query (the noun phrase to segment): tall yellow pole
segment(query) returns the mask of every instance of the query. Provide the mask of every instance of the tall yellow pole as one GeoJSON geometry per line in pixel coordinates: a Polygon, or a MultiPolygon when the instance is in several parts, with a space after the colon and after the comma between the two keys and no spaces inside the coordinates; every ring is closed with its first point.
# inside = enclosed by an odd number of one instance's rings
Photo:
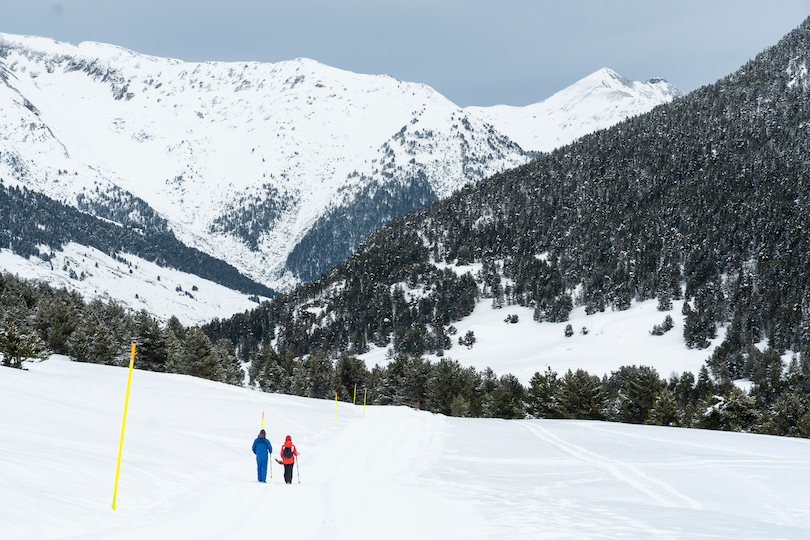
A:
{"type": "Polygon", "coordinates": [[[261,429],[263,429],[263,425],[264,415],[265,414],[263,410],[262,414],[261,429]]]}
{"type": "Polygon", "coordinates": [[[355,383],[354,387],[353,404],[354,406],[356,403],[356,397],[357,383],[355,383]]]}
{"type": "Polygon", "coordinates": [[[131,380],[136,347],[136,343],[132,343],[131,356],[129,366],[128,380],[125,401],[125,405],[123,417],[121,437],[119,446],[119,450],[117,467],[115,481],[114,495],[112,503],[112,509],[116,510],[116,505],[117,489],[119,477],[122,452],[127,411],[131,380]]]}
{"type": "Polygon", "coordinates": [[[337,427],[337,407],[338,403],[337,396],[337,392],[335,392],[335,427],[337,427]]]}
{"type": "Polygon", "coordinates": [[[365,388],[364,391],[364,403],[363,416],[365,415],[366,401],[367,392],[367,388],[365,388]]]}

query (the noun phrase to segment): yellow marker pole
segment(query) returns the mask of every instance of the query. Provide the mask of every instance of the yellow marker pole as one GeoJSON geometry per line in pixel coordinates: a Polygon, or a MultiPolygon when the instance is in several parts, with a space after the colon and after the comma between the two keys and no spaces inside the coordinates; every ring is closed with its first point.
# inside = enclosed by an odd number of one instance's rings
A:
{"type": "Polygon", "coordinates": [[[335,427],[337,427],[337,406],[338,402],[337,397],[337,392],[335,392],[335,427]]]}
{"type": "Polygon", "coordinates": [[[353,404],[354,406],[356,403],[356,397],[357,383],[355,383],[354,387],[353,404]]]}
{"type": "Polygon", "coordinates": [[[119,448],[118,461],[115,480],[114,496],[112,503],[112,509],[115,511],[116,507],[117,489],[119,477],[122,452],[126,419],[131,380],[136,346],[134,342],[132,343],[131,356],[129,366],[128,380],[126,394],[121,436],[119,448]]]}
{"type": "Polygon", "coordinates": [[[261,429],[263,429],[263,425],[264,415],[265,414],[263,410],[262,414],[261,429]]]}
{"type": "Polygon", "coordinates": [[[366,402],[367,388],[365,388],[364,391],[364,402],[363,417],[365,414],[366,402]]]}

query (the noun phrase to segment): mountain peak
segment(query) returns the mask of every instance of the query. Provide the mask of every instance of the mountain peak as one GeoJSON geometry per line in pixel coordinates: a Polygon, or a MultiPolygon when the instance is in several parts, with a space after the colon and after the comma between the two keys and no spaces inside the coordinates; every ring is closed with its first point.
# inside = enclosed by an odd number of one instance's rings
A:
{"type": "Polygon", "coordinates": [[[684,94],[660,77],[642,81],[631,81],[605,66],[543,101],[524,107],[501,106],[486,108],[469,107],[472,112],[483,115],[490,124],[516,142],[525,150],[547,152],[571,142],[580,137],[597,129],[608,127],[629,117],[643,113],[684,94]]]}

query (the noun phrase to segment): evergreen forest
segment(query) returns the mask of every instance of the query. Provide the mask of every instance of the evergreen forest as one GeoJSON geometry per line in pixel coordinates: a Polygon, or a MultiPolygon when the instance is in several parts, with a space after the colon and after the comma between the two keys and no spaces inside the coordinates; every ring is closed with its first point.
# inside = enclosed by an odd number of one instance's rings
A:
{"type": "Polygon", "coordinates": [[[173,316],[164,325],[145,311],[129,312],[113,300],[85,302],[77,293],[3,273],[0,277],[0,351],[5,366],[24,369],[24,361],[43,359],[54,353],[70,356],[75,361],[127,366],[131,342],[137,343],[136,364],[139,369],[188,375],[240,386],[248,384],[263,391],[326,399],[336,396],[340,401],[378,405],[402,405],[458,417],[587,419],[739,431],[810,438],[810,368],[806,359],[794,357],[786,371],[781,356],[771,347],[762,352],[752,347],[747,356],[754,386],[749,394],[728,382],[717,384],[705,365],[696,376],[689,371],[665,380],[649,366],[625,366],[601,378],[580,370],[559,374],[550,370],[535,373],[526,387],[512,374],[497,375],[493,370],[465,367],[447,356],[434,362],[416,354],[392,353],[388,364],[368,369],[362,359],[345,352],[333,357],[318,349],[302,356],[279,352],[266,343],[253,350],[247,369],[228,338],[213,340],[199,327],[185,327],[173,316]]]}

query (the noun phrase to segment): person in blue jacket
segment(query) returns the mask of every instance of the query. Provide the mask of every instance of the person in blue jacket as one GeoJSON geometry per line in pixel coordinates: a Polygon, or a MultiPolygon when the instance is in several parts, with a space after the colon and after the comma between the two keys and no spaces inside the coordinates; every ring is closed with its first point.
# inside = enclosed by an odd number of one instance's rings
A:
{"type": "Polygon", "coordinates": [[[266,484],[266,479],[269,455],[272,455],[272,446],[266,438],[265,430],[262,429],[253,444],[252,449],[256,456],[257,462],[258,481],[266,484]]]}

